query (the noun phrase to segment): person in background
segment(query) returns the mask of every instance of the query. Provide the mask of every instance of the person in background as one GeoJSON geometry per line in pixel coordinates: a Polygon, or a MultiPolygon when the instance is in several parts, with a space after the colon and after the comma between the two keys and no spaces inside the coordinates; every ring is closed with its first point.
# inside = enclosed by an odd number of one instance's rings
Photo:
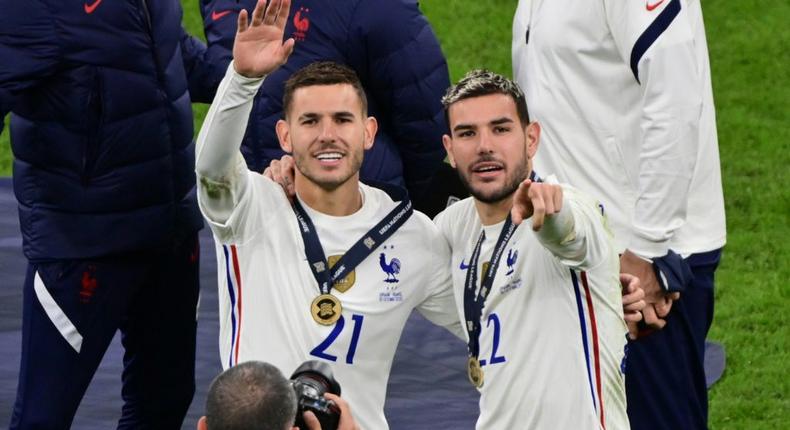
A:
{"type": "Polygon", "coordinates": [[[83,2],[44,0],[21,2],[2,0],[0,19],[0,119],[11,111],[10,138],[14,156],[13,179],[23,239],[23,250],[28,262],[23,298],[22,353],[17,396],[9,428],[69,428],[79,404],[114,334],[120,329],[125,350],[122,395],[124,402],[118,428],[179,428],[193,397],[199,249],[197,235],[202,223],[195,196],[192,102],[210,102],[226,68],[227,60],[210,56],[201,42],[189,36],[181,27],[181,5],[175,0],[124,2],[93,0],[83,2]]]}
{"type": "Polygon", "coordinates": [[[629,344],[626,381],[629,415],[633,429],[707,429],[707,390],[703,364],[706,336],[714,314],[714,276],[726,238],[725,219],[709,62],[700,2],[696,0],[598,1],[561,0],[557,1],[520,0],[514,19],[512,48],[514,76],[523,87],[534,117],[543,127],[543,150],[535,157],[544,174],[553,174],[602,200],[621,253],[621,271],[639,276],[646,295],[645,323],[658,330],[629,344]]]}

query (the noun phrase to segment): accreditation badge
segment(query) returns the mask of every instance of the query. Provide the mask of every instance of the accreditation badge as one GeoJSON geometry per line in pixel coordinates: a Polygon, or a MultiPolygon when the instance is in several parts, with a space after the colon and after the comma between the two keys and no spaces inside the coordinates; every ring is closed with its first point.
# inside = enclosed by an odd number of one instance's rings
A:
{"type": "Polygon", "coordinates": [[[332,325],[339,319],[342,313],[342,307],[339,299],[331,294],[321,294],[312,301],[311,306],[311,314],[316,322],[322,325],[332,325]]]}
{"type": "MultiPolygon", "coordinates": [[[[345,292],[352,287],[355,283],[355,270],[353,270],[342,278],[338,280],[334,283],[332,288],[337,290],[341,292],[345,292]]],[[[341,255],[328,256],[327,261],[330,268],[334,267],[335,263],[343,256],[341,255]]]]}
{"type": "Polygon", "coordinates": [[[468,376],[470,381],[475,387],[480,388],[484,385],[484,374],[479,361],[477,357],[471,356],[468,360],[468,376]]]}

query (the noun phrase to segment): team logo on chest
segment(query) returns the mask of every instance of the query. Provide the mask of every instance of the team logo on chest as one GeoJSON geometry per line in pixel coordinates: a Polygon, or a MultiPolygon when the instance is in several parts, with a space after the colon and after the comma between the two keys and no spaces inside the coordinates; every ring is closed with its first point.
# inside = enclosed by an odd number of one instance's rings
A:
{"type": "Polygon", "coordinates": [[[310,11],[309,8],[301,7],[294,15],[293,19],[293,23],[295,30],[292,34],[293,38],[298,41],[304,41],[310,26],[310,21],[308,15],[310,11]]]}
{"type": "Polygon", "coordinates": [[[381,268],[386,275],[384,282],[391,283],[396,283],[400,281],[396,276],[400,273],[401,267],[401,261],[397,258],[391,258],[388,263],[386,255],[383,251],[379,257],[379,263],[381,268]]]}
{"type": "MultiPolygon", "coordinates": [[[[341,292],[345,292],[351,288],[355,283],[356,277],[355,270],[353,270],[342,278],[335,282],[333,288],[341,292]]],[[[331,269],[343,255],[334,255],[328,257],[327,261],[331,269]]]]}
{"type": "Polygon", "coordinates": [[[508,270],[506,274],[508,276],[512,275],[514,271],[514,266],[517,260],[518,256],[518,250],[515,250],[511,248],[508,252],[506,263],[507,263],[508,270]]]}
{"type": "Polygon", "coordinates": [[[522,284],[521,278],[513,277],[515,270],[515,265],[518,259],[519,254],[517,249],[512,248],[508,250],[506,261],[508,271],[505,273],[508,278],[505,284],[500,289],[500,294],[504,294],[510,291],[520,288],[522,284]]]}
{"type": "MultiPolygon", "coordinates": [[[[388,246],[384,245],[382,251],[379,255],[379,263],[380,267],[386,276],[384,280],[386,286],[383,291],[379,293],[379,301],[384,302],[399,302],[403,301],[403,295],[398,286],[399,281],[398,276],[401,270],[401,261],[397,258],[393,256],[387,257],[387,249],[392,250],[395,246],[388,246]]],[[[388,254],[392,255],[392,251],[388,254]]]]}

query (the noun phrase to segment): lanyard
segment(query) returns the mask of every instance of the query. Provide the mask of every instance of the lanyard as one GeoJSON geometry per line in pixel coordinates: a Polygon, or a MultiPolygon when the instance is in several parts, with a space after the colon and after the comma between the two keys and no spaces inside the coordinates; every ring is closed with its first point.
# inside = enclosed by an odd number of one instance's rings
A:
{"type": "Polygon", "coordinates": [[[293,207],[302,237],[309,266],[318,284],[321,294],[329,294],[333,285],[352,271],[381,244],[385,241],[401,226],[406,222],[413,212],[412,204],[405,189],[387,184],[379,184],[374,185],[388,193],[393,200],[400,201],[398,205],[391,211],[377,224],[357,241],[335,264],[331,269],[329,267],[315,227],[308,215],[297,199],[294,199],[293,207]]]}
{"type": "Polygon", "coordinates": [[[517,226],[513,223],[509,214],[496,242],[489,267],[482,280],[478,295],[475,294],[479,256],[482,244],[485,239],[485,230],[482,231],[471,256],[469,266],[467,270],[464,293],[464,314],[466,322],[466,329],[469,336],[468,348],[470,356],[476,358],[479,354],[479,338],[481,330],[481,317],[485,301],[491,290],[501,257],[517,226]]]}

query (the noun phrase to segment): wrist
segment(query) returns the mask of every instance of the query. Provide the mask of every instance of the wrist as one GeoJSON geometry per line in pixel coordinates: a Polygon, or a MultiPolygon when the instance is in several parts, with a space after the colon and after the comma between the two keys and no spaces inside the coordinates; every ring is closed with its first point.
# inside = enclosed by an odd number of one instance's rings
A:
{"type": "Polygon", "coordinates": [[[240,69],[235,61],[236,60],[232,60],[230,66],[230,67],[233,72],[234,76],[243,81],[250,82],[255,82],[263,80],[266,76],[266,74],[259,75],[255,75],[252,71],[241,68],[240,69]]]}

